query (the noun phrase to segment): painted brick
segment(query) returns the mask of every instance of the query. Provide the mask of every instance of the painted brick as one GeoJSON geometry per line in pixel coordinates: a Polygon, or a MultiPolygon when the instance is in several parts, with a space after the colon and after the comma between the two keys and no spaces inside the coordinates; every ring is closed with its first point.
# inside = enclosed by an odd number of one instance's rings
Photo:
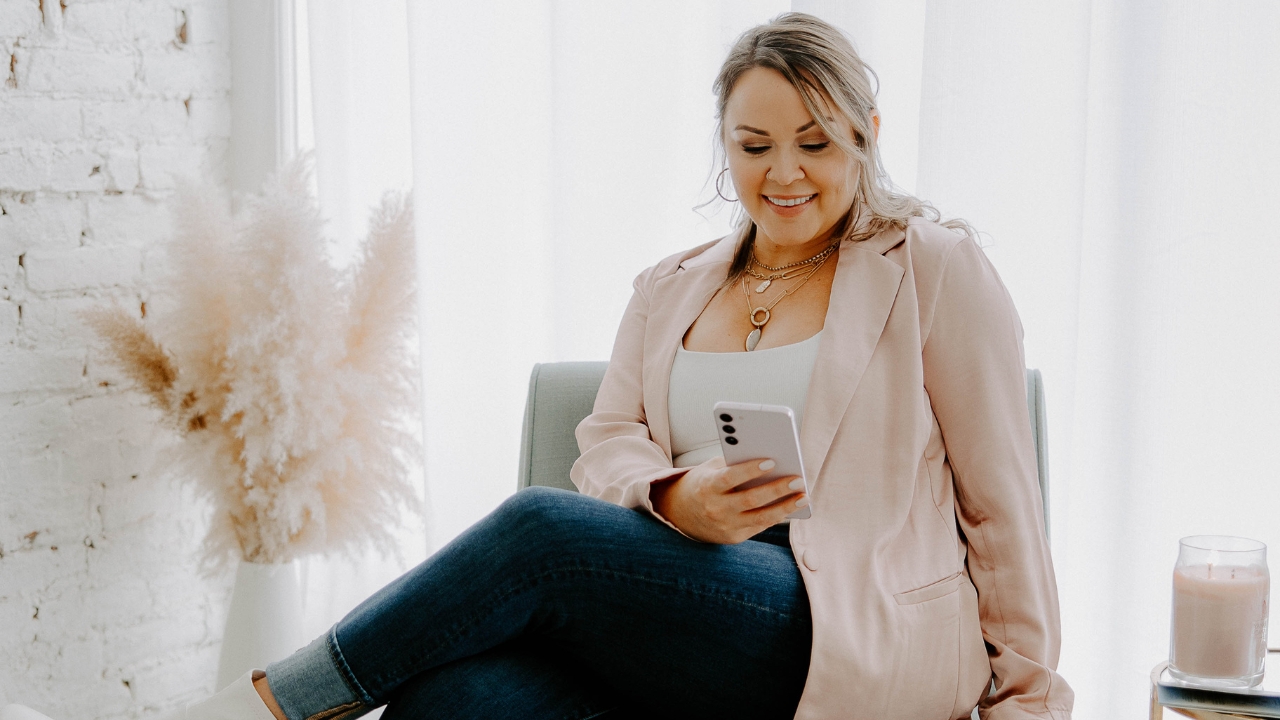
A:
{"type": "Polygon", "coordinates": [[[0,180],[7,189],[35,190],[46,186],[49,182],[50,171],[48,158],[36,152],[17,148],[0,149],[0,180]]]}
{"type": "Polygon", "coordinates": [[[202,149],[184,145],[145,145],[139,150],[142,186],[149,189],[173,189],[179,180],[205,178],[210,174],[210,164],[207,155],[202,149]]]}
{"type": "Polygon", "coordinates": [[[67,251],[32,251],[26,254],[25,264],[28,287],[38,292],[68,291],[103,287],[132,285],[137,283],[141,270],[140,252],[135,248],[123,247],[85,247],[67,251]]]}
{"type": "Polygon", "coordinates": [[[110,192],[117,192],[121,193],[133,190],[140,186],[140,164],[138,152],[131,145],[118,145],[99,151],[104,159],[103,165],[98,166],[103,175],[104,189],[110,192]]]}
{"type": "Polygon", "coordinates": [[[19,324],[18,319],[18,304],[8,300],[0,300],[0,353],[7,353],[12,351],[12,346],[17,336],[19,324]]]}
{"type": "Polygon", "coordinates": [[[140,99],[124,98],[85,103],[83,110],[83,135],[89,138],[117,139],[124,138],[153,140],[159,137],[182,137],[187,135],[188,115],[181,99],[174,98],[166,99],[140,99]]]}
{"type": "Polygon", "coordinates": [[[33,34],[39,30],[42,20],[38,0],[6,0],[0,3],[0,38],[15,38],[33,34]]]}
{"type": "Polygon", "coordinates": [[[19,87],[27,91],[46,92],[62,94],[95,94],[128,92],[133,87],[137,73],[137,54],[129,49],[102,51],[62,48],[35,48],[30,53],[29,66],[19,81],[19,87]]]}
{"type": "Polygon", "coordinates": [[[87,201],[87,223],[92,229],[94,243],[104,245],[126,245],[138,247],[151,247],[171,236],[171,210],[169,206],[157,198],[130,193],[117,196],[96,196],[87,201]]]}
{"type": "Polygon", "coordinates": [[[32,247],[54,248],[68,248],[78,246],[85,226],[85,210],[83,201],[73,196],[54,194],[31,193],[27,194],[0,194],[0,208],[4,209],[0,217],[0,262],[10,263],[4,256],[14,256],[32,247]]]}
{"type": "Polygon", "coordinates": [[[84,353],[64,351],[58,352],[41,352],[20,349],[0,354],[0,395],[15,393],[28,393],[36,391],[60,391],[78,388],[82,383],[82,374],[84,366],[84,353]]]}
{"type": "MultiPolygon", "coordinates": [[[[81,295],[68,298],[31,297],[24,303],[23,320],[23,336],[26,341],[42,348],[83,348],[89,341],[91,332],[76,313],[104,303],[100,299],[81,295]]],[[[70,251],[78,254],[84,250],[70,251]]]]}
{"type": "Polygon", "coordinates": [[[135,38],[135,29],[130,14],[129,4],[122,2],[70,3],[63,14],[63,30],[69,38],[88,40],[98,44],[110,44],[123,45],[130,44],[135,38]]]}
{"type": "Polygon", "coordinates": [[[62,3],[55,4],[46,0],[44,0],[38,3],[43,12],[43,27],[46,35],[56,37],[62,30],[63,22],[62,3]]]}
{"type": "Polygon", "coordinates": [[[194,136],[229,138],[231,131],[231,116],[229,104],[222,98],[193,97],[188,103],[190,115],[189,120],[189,130],[194,136]]]}
{"type": "MultiPolygon", "coordinates": [[[[31,455],[55,442],[71,425],[72,413],[69,402],[62,398],[49,398],[38,402],[20,403],[4,402],[4,410],[0,414],[0,437],[5,439],[6,454],[31,455]]],[[[0,483],[0,492],[7,488],[16,489],[16,485],[9,483],[0,483]]],[[[16,504],[0,503],[0,508],[21,506],[16,504]]],[[[5,357],[15,356],[16,352],[9,350],[4,353],[5,357]]],[[[0,543],[7,542],[0,532],[0,543]]],[[[0,582],[0,593],[3,593],[4,584],[0,582]]],[[[5,467],[6,463],[0,463],[0,467],[5,467]]]]}
{"type": "Polygon", "coordinates": [[[146,89],[164,96],[188,97],[193,95],[214,96],[230,91],[230,67],[228,50],[222,45],[202,46],[187,46],[181,48],[171,47],[161,51],[144,52],[142,56],[142,76],[146,89]]]}
{"type": "Polygon", "coordinates": [[[99,191],[104,190],[105,178],[100,172],[95,173],[93,168],[100,168],[103,158],[91,149],[78,146],[31,145],[24,148],[0,150],[0,181],[5,189],[26,191],[49,190],[60,192],[99,191]]]}
{"type": "Polygon", "coordinates": [[[144,398],[123,388],[74,317],[76,308],[117,298],[129,304],[147,296],[158,263],[150,262],[169,231],[169,176],[204,173],[225,181],[229,142],[229,66],[225,0],[45,0],[42,19],[39,0],[0,0],[0,76],[14,52],[16,83],[0,83],[0,629],[0,685],[12,700],[39,707],[52,717],[140,718],[200,698],[212,690],[221,633],[230,594],[231,574],[202,578],[195,563],[208,520],[208,507],[154,463],[165,438],[144,398]],[[187,43],[175,42],[179,19],[187,21],[187,43]],[[139,186],[146,176],[158,189],[139,186]]]}
{"type": "MultiPolygon", "coordinates": [[[[24,90],[27,86],[27,77],[31,66],[30,51],[24,46],[19,46],[15,43],[6,49],[10,56],[9,60],[12,64],[10,73],[11,77],[6,77],[5,82],[0,88],[7,90],[24,90]]],[[[0,65],[0,76],[4,76],[3,65],[0,65]]],[[[0,51],[0,58],[4,57],[5,53],[0,51]]]]}
{"type": "Polygon", "coordinates": [[[50,142],[76,140],[82,135],[80,105],[77,100],[67,99],[60,100],[28,95],[6,98],[0,105],[0,143],[28,142],[35,140],[50,142]]]}
{"type": "Polygon", "coordinates": [[[177,29],[181,23],[181,10],[166,2],[150,2],[141,4],[134,3],[130,5],[128,12],[136,47],[147,50],[173,46],[178,42],[177,29]]]}
{"type": "Polygon", "coordinates": [[[203,2],[196,0],[186,4],[184,8],[186,13],[188,42],[193,45],[224,44],[229,40],[229,16],[226,4],[219,2],[203,2]]]}

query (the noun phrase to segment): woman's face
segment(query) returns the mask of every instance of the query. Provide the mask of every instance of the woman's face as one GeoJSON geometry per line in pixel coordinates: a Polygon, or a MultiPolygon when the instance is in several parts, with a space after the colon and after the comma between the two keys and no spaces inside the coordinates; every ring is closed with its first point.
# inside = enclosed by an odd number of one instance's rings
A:
{"type": "MultiPolygon", "coordinates": [[[[827,244],[835,226],[852,206],[856,185],[857,161],[831,142],[804,106],[800,93],[776,70],[758,67],[745,72],[734,85],[726,105],[723,122],[729,174],[743,207],[758,227],[756,248],[763,252],[791,257],[796,251],[815,252],[827,244]]],[[[850,122],[837,111],[828,115],[839,130],[854,140],[850,122]]]]}

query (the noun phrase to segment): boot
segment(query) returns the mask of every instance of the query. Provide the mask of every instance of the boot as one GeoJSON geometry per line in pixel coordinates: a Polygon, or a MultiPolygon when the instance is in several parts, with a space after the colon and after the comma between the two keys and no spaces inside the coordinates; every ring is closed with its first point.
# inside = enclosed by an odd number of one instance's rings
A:
{"type": "MultiPolygon", "coordinates": [[[[274,716],[253,685],[253,680],[266,674],[261,670],[251,670],[217,693],[205,700],[193,704],[182,710],[162,716],[161,720],[275,720],[274,716]]],[[[16,718],[13,720],[39,720],[39,718],[16,718]]]]}

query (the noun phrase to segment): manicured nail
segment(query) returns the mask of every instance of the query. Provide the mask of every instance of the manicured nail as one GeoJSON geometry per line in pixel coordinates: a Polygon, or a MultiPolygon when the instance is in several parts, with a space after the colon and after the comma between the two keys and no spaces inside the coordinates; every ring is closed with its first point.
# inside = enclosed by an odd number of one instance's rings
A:
{"type": "Polygon", "coordinates": [[[797,478],[791,482],[788,486],[791,490],[804,490],[804,479],[797,478]]]}
{"type": "Polygon", "coordinates": [[[807,497],[800,497],[795,503],[796,507],[804,507],[808,505],[809,501],[807,497]]]}
{"type": "Polygon", "coordinates": [[[772,459],[767,459],[760,463],[758,467],[763,471],[767,471],[772,469],[777,465],[772,459]]]}

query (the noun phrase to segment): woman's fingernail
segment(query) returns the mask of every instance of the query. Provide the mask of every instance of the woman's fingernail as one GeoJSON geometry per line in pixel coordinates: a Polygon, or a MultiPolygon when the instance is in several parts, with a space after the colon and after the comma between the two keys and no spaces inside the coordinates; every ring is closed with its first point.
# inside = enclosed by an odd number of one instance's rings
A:
{"type": "Polygon", "coordinates": [[[767,471],[772,469],[777,465],[772,459],[767,459],[762,462],[758,466],[760,470],[767,471]]]}
{"type": "Polygon", "coordinates": [[[804,507],[808,505],[809,501],[807,497],[800,497],[795,503],[796,507],[804,507]]]}
{"type": "Polygon", "coordinates": [[[804,479],[797,478],[791,482],[788,486],[791,490],[804,490],[804,479]]]}

